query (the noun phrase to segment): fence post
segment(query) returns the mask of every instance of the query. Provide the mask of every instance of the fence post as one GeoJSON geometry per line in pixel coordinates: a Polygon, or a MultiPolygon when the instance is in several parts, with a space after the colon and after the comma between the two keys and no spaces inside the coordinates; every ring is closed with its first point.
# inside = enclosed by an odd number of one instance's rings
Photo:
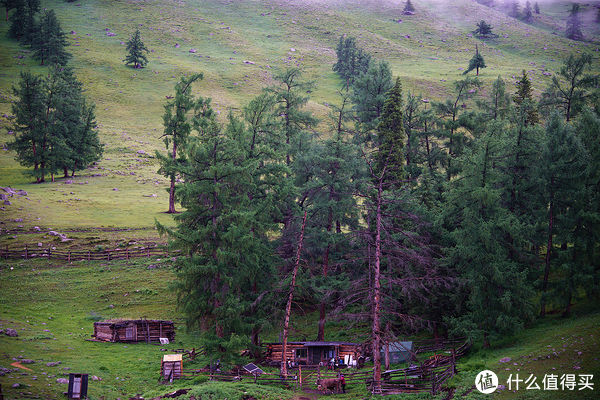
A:
{"type": "Polygon", "coordinates": [[[70,264],[71,260],[71,252],[69,249],[68,256],[68,261],[70,264]]]}
{"type": "Polygon", "coordinates": [[[25,246],[25,259],[29,258],[28,257],[28,248],[26,244],[25,246]]]}
{"type": "Polygon", "coordinates": [[[110,250],[107,250],[107,260],[110,261],[110,250]]]}
{"type": "Polygon", "coordinates": [[[298,374],[299,378],[299,387],[301,391],[303,387],[302,378],[302,371],[301,367],[302,368],[300,364],[299,365],[299,370],[298,374]]]}

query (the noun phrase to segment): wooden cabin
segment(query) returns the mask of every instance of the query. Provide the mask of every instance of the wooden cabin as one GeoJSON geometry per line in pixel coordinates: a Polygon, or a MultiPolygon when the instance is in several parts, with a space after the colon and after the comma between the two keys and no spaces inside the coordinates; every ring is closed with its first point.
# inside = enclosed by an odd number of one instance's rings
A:
{"type": "Polygon", "coordinates": [[[166,338],[173,342],[175,335],[175,330],[173,321],[139,319],[141,320],[120,320],[107,320],[94,323],[94,333],[92,336],[97,340],[111,342],[160,342],[160,338],[166,338]]]}
{"type": "Polygon", "coordinates": [[[173,382],[173,379],[178,379],[182,378],[182,354],[173,354],[169,355],[164,355],[161,364],[161,375],[165,381],[173,382]]]}
{"type": "MultiPolygon", "coordinates": [[[[287,342],[286,359],[297,365],[327,365],[332,358],[338,359],[342,359],[346,365],[352,360],[356,360],[363,355],[360,352],[360,345],[356,343],[342,342],[287,342]]],[[[268,343],[266,346],[266,360],[274,363],[281,362],[282,358],[282,343],[268,343]]]]}

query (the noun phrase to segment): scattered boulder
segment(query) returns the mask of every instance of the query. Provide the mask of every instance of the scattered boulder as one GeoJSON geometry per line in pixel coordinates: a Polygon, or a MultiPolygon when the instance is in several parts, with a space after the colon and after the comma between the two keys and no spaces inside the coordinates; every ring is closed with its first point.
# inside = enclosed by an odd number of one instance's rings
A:
{"type": "Polygon", "coordinates": [[[12,203],[8,200],[4,200],[3,204],[6,205],[11,205],[12,203]]]}
{"type": "Polygon", "coordinates": [[[9,328],[8,328],[4,330],[4,334],[10,337],[17,337],[18,335],[17,331],[13,329],[9,328]]]}
{"type": "Polygon", "coordinates": [[[25,364],[31,364],[35,363],[35,361],[30,359],[24,359],[20,361],[20,363],[25,364]]]}
{"type": "Polygon", "coordinates": [[[2,189],[11,196],[15,194],[17,193],[11,188],[9,187],[3,187],[5,188],[0,187],[2,189]]]}
{"type": "Polygon", "coordinates": [[[112,32],[107,32],[106,35],[110,37],[116,36],[116,34],[112,32]]]}
{"type": "Polygon", "coordinates": [[[502,363],[506,363],[511,361],[511,358],[509,357],[506,357],[502,358],[498,361],[502,363]]]}
{"type": "Polygon", "coordinates": [[[193,48],[189,50],[189,53],[196,53],[197,51],[197,50],[193,48]]]}
{"type": "Polygon", "coordinates": [[[119,191],[119,189],[118,188],[114,188],[111,190],[115,191],[119,191]]]}
{"type": "Polygon", "coordinates": [[[26,196],[29,194],[24,190],[19,190],[15,193],[19,196],[26,196]]]}
{"type": "Polygon", "coordinates": [[[143,150],[139,150],[138,149],[137,154],[145,154],[147,153],[143,150]]]}
{"type": "Polygon", "coordinates": [[[93,382],[94,381],[102,381],[102,378],[94,375],[92,377],[93,382]]]}
{"type": "Polygon", "coordinates": [[[252,65],[256,65],[254,64],[256,63],[248,60],[244,60],[243,63],[252,65]]]}
{"type": "Polygon", "coordinates": [[[20,388],[21,386],[22,385],[18,383],[14,383],[12,386],[12,388],[20,388]]]}
{"type": "Polygon", "coordinates": [[[62,384],[68,384],[69,382],[69,380],[65,378],[60,378],[56,379],[56,382],[62,384]]]}
{"type": "Polygon", "coordinates": [[[0,200],[6,200],[8,197],[6,194],[0,193],[0,200]]]}
{"type": "Polygon", "coordinates": [[[58,362],[50,362],[46,363],[46,366],[50,366],[49,367],[53,366],[57,366],[61,364],[61,361],[56,361],[58,362]]]}

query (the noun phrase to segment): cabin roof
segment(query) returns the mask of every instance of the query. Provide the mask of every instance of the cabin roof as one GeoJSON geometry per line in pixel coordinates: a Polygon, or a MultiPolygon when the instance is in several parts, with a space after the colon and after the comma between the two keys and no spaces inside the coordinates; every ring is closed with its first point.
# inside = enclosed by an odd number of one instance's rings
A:
{"type": "Polygon", "coordinates": [[[97,322],[94,322],[95,325],[107,325],[118,324],[139,323],[154,323],[173,324],[173,321],[165,320],[156,320],[136,319],[138,320],[132,319],[110,319],[106,320],[97,322]]]}
{"type": "Polygon", "coordinates": [[[163,362],[169,362],[178,361],[182,361],[182,354],[168,354],[163,356],[163,362]]]}
{"type": "MultiPolygon", "coordinates": [[[[358,346],[358,343],[345,342],[335,341],[306,341],[302,342],[288,342],[288,344],[293,345],[302,345],[306,347],[313,347],[334,346],[346,345],[353,346],[358,346]]],[[[269,345],[282,345],[282,342],[274,342],[272,343],[266,343],[269,345]]]]}

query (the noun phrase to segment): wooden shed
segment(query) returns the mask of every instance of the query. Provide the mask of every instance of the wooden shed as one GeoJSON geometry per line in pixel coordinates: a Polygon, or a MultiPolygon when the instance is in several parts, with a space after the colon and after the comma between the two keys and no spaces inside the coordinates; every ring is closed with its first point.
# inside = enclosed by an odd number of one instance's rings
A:
{"type": "Polygon", "coordinates": [[[94,334],[91,336],[98,340],[112,342],[160,342],[160,338],[166,338],[173,342],[175,335],[175,330],[173,321],[140,319],[138,320],[127,320],[119,319],[117,320],[107,320],[94,323],[94,334]]]}
{"type": "MultiPolygon", "coordinates": [[[[319,341],[320,342],[288,342],[286,352],[287,354],[286,359],[298,365],[317,365],[321,363],[325,366],[332,358],[341,359],[347,364],[350,359],[356,360],[362,355],[360,352],[360,345],[356,343],[319,341]]],[[[283,347],[282,343],[268,343],[266,346],[266,360],[273,362],[281,362],[282,358],[282,351],[283,347]]]]}
{"type": "Polygon", "coordinates": [[[161,364],[161,375],[165,381],[173,381],[173,379],[180,379],[182,376],[182,354],[171,354],[169,355],[164,355],[161,364]]]}

